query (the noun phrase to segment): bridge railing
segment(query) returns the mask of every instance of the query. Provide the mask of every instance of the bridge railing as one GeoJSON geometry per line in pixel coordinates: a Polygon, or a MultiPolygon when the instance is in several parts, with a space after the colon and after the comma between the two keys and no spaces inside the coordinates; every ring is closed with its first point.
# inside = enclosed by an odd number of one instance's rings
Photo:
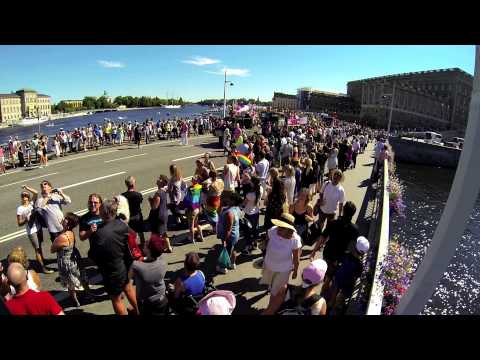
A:
{"type": "Polygon", "coordinates": [[[375,218],[377,219],[376,224],[377,228],[375,232],[376,239],[375,243],[378,244],[375,265],[374,275],[366,312],[367,315],[380,315],[384,296],[384,286],[380,283],[381,265],[388,252],[388,248],[390,235],[390,212],[388,187],[389,175],[389,165],[388,160],[385,160],[381,171],[379,185],[377,191],[380,191],[379,198],[379,205],[376,211],[375,218]]]}

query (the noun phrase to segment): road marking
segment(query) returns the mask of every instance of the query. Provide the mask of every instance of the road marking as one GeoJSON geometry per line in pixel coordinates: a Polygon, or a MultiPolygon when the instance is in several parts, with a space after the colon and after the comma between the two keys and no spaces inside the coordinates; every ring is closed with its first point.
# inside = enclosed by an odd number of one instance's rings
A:
{"type": "Polygon", "coordinates": [[[92,179],[69,185],[68,186],[60,187],[58,188],[63,190],[71,188],[85,184],[101,180],[112,177],[127,173],[125,171],[121,171],[123,172],[120,172],[92,179]]]}
{"type": "Polygon", "coordinates": [[[115,159],[106,161],[103,162],[108,163],[113,162],[125,159],[141,156],[149,154],[147,153],[143,153],[141,154],[133,155],[125,157],[115,159]]]}
{"type": "Polygon", "coordinates": [[[0,188],[2,188],[10,186],[21,183],[24,183],[33,180],[46,177],[49,176],[58,174],[58,172],[54,172],[54,173],[45,174],[40,176],[35,177],[23,180],[15,182],[9,184],[1,185],[0,188]]]}
{"type": "Polygon", "coordinates": [[[191,158],[203,156],[206,153],[200,153],[202,154],[198,154],[186,157],[175,159],[171,161],[173,162],[189,159],[191,158]]]}
{"type": "Polygon", "coordinates": [[[59,164],[63,163],[77,160],[91,157],[96,156],[104,155],[105,154],[116,152],[119,150],[117,149],[113,150],[111,150],[109,151],[91,154],[83,156],[75,157],[70,159],[62,160],[54,160],[49,163],[49,165],[59,164]]]}
{"type": "MultiPolygon", "coordinates": [[[[4,237],[0,237],[0,244],[8,241],[13,240],[24,235],[26,235],[26,233],[25,228],[24,230],[20,230],[3,236],[4,237]]],[[[157,191],[158,187],[154,187],[140,191],[143,195],[144,195],[157,191]]],[[[88,212],[88,208],[85,208],[74,212],[77,216],[81,216],[88,212]]],[[[183,179],[187,181],[191,180],[193,176],[190,176],[183,179]]],[[[220,170],[224,168],[220,167],[215,170],[220,170]]],[[[111,176],[118,175],[116,174],[112,175],[109,176],[111,176]]]]}
{"type": "Polygon", "coordinates": [[[18,170],[9,172],[3,173],[5,174],[0,175],[0,177],[5,176],[12,174],[18,173],[19,172],[23,170],[20,169],[18,170]]]}

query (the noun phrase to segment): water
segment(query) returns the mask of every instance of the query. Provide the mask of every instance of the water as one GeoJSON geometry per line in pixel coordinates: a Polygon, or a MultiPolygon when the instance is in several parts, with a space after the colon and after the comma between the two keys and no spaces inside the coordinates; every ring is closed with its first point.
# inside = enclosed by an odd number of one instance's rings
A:
{"type": "MultiPolygon", "coordinates": [[[[90,115],[59,119],[52,121],[55,126],[51,127],[46,126],[50,121],[45,122],[40,124],[40,132],[49,136],[57,133],[61,127],[67,130],[72,130],[77,127],[86,127],[89,123],[96,124],[102,124],[106,117],[115,122],[141,122],[153,118],[154,121],[177,117],[183,118],[188,117],[192,117],[193,114],[205,112],[208,108],[207,106],[193,105],[189,105],[178,109],[153,108],[137,110],[119,111],[100,113],[90,115]]],[[[17,136],[22,140],[31,139],[33,135],[38,132],[38,124],[26,127],[15,127],[0,129],[0,144],[6,144],[11,136],[17,136]]]]}
{"type": "MultiPolygon", "coordinates": [[[[416,268],[423,258],[433,236],[448,198],[449,192],[455,174],[454,170],[398,163],[397,168],[398,175],[405,185],[406,220],[393,217],[392,234],[398,234],[400,242],[404,244],[412,253],[416,268]]],[[[453,259],[438,285],[433,295],[424,308],[423,314],[459,315],[474,314],[480,314],[480,303],[478,299],[480,292],[480,198],[479,198],[471,215],[465,232],[460,241],[453,259]]]]}

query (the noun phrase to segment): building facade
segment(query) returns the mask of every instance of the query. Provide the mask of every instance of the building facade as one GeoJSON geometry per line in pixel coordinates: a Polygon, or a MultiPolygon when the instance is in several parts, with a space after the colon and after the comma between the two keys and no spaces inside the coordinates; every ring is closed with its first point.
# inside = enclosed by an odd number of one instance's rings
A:
{"type": "Polygon", "coordinates": [[[42,117],[51,115],[51,98],[47,95],[39,94],[35,91],[30,89],[22,89],[13,94],[0,94],[0,119],[2,123],[11,123],[19,121],[23,118],[34,117],[38,116],[42,117]]]}
{"type": "Polygon", "coordinates": [[[0,94],[0,123],[4,124],[5,123],[12,123],[21,120],[22,116],[21,107],[21,101],[19,96],[15,94],[0,94]]]}
{"type": "Polygon", "coordinates": [[[81,108],[83,105],[83,100],[62,100],[63,103],[68,106],[74,108],[81,108]]]}
{"type": "Polygon", "coordinates": [[[335,113],[342,118],[350,120],[356,120],[360,114],[360,104],[356,102],[353,98],[345,94],[335,93],[312,89],[312,88],[305,87],[297,90],[297,104],[298,108],[304,111],[331,113],[335,113]]]}
{"type": "Polygon", "coordinates": [[[393,75],[353,81],[347,84],[348,94],[361,108],[361,117],[375,125],[381,127],[387,127],[391,99],[393,96],[392,128],[420,128],[436,130],[458,130],[464,132],[467,124],[471,93],[473,86],[473,76],[457,68],[449,69],[435,70],[393,75]],[[394,83],[396,92],[393,94],[394,83]]]}
{"type": "Polygon", "coordinates": [[[272,101],[272,107],[276,109],[285,110],[296,110],[297,108],[297,96],[295,95],[291,95],[278,92],[274,92],[274,95],[272,101]]]}

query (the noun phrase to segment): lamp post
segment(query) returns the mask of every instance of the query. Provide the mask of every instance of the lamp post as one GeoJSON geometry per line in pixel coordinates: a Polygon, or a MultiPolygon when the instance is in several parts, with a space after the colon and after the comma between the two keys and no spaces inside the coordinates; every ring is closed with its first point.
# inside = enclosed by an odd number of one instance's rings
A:
{"type": "Polygon", "coordinates": [[[387,128],[387,138],[386,140],[388,144],[389,142],[389,140],[391,125],[393,110],[394,100],[396,83],[396,82],[393,83],[393,87],[392,94],[385,94],[381,97],[385,99],[390,96],[391,96],[390,106],[390,110],[387,128]]]}
{"type": "Polygon", "coordinates": [[[36,108],[37,112],[38,124],[38,133],[40,137],[40,114],[39,107],[37,104],[36,108]]]}
{"type": "Polygon", "coordinates": [[[224,86],[224,101],[223,114],[223,118],[227,117],[226,116],[226,89],[227,83],[231,86],[235,85],[232,83],[234,82],[227,81],[226,74],[227,76],[227,72],[225,68],[224,86]]]}

